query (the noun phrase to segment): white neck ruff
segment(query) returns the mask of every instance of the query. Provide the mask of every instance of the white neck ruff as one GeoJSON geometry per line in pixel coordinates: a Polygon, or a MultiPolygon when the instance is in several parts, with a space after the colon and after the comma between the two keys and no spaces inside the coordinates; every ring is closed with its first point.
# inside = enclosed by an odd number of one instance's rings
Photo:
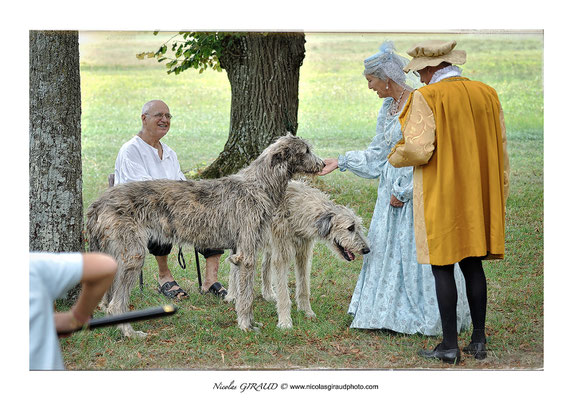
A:
{"type": "Polygon", "coordinates": [[[435,72],[429,84],[436,83],[444,79],[452,77],[461,76],[462,70],[459,66],[451,65],[449,66],[441,69],[435,72]]]}

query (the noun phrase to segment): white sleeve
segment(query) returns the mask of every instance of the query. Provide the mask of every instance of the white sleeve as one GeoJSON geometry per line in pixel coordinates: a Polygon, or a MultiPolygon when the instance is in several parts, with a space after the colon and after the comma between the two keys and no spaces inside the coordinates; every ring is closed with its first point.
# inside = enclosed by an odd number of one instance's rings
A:
{"type": "Polygon", "coordinates": [[[116,164],[115,173],[115,185],[128,182],[139,181],[152,180],[153,178],[148,172],[146,167],[141,163],[131,160],[126,157],[121,157],[116,164]]]}
{"type": "Polygon", "coordinates": [[[114,185],[130,182],[137,181],[152,180],[153,178],[141,155],[134,146],[123,146],[120,150],[115,163],[115,181],[114,185]]]}
{"type": "MultiPolygon", "coordinates": [[[[51,253],[30,253],[30,260],[29,264],[30,270],[30,282],[41,282],[43,287],[47,292],[51,299],[56,299],[65,296],[67,292],[80,282],[83,274],[83,257],[81,253],[63,253],[59,254],[51,253]]],[[[31,292],[37,288],[30,287],[31,292]]]]}

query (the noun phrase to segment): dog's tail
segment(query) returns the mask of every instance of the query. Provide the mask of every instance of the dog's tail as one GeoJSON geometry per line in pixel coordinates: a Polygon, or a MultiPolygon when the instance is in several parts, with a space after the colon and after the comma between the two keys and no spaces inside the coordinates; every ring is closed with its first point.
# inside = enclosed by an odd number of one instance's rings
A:
{"type": "Polygon", "coordinates": [[[102,250],[100,241],[97,233],[98,229],[98,218],[101,205],[100,201],[96,201],[89,206],[86,215],[86,238],[88,242],[90,252],[97,252],[102,250]]]}

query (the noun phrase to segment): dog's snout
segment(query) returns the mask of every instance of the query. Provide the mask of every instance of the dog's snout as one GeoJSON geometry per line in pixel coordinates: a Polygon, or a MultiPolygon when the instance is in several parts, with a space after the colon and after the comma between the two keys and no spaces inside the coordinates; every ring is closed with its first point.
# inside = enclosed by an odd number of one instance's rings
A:
{"type": "Polygon", "coordinates": [[[366,247],[362,249],[362,254],[365,255],[369,253],[370,253],[370,248],[368,247],[366,247]]]}

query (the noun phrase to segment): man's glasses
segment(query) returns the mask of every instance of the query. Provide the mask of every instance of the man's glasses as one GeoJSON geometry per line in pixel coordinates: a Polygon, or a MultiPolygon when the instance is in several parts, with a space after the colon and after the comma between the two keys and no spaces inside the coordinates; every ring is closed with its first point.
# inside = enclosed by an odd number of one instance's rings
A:
{"type": "MultiPolygon", "coordinates": [[[[159,119],[163,119],[164,116],[167,120],[171,120],[172,116],[171,114],[167,113],[157,113],[153,115],[151,115],[155,118],[159,119]]],[[[144,114],[148,115],[150,114],[146,113],[144,114]]]]}

